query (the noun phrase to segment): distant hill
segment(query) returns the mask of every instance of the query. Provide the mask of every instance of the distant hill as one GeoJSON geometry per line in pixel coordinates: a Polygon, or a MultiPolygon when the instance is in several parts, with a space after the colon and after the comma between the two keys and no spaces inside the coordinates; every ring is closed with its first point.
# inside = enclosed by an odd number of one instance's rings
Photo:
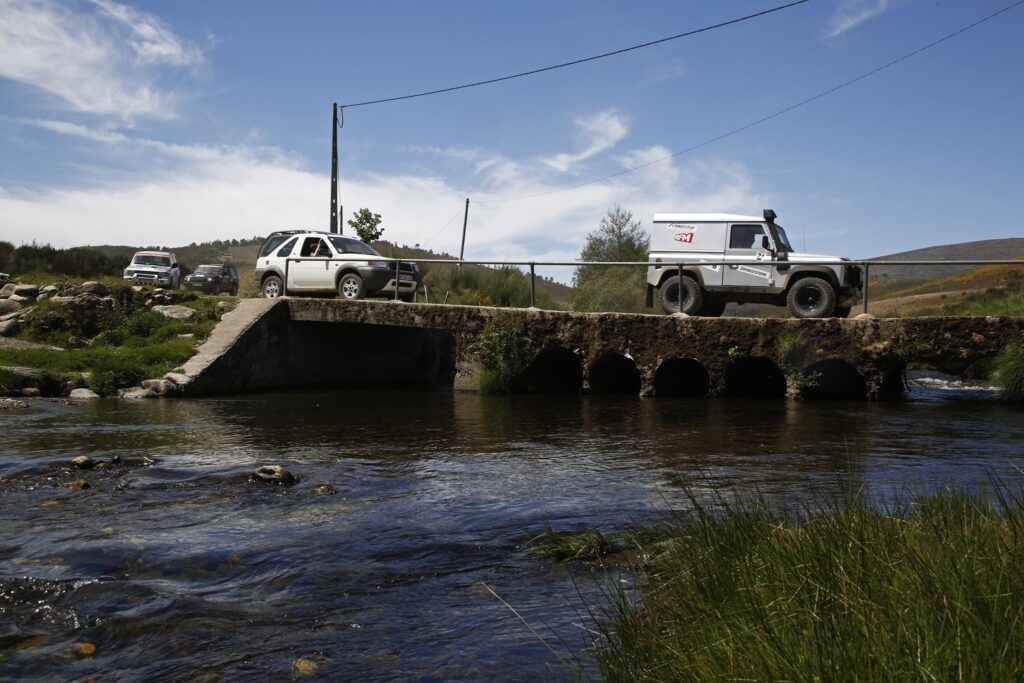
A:
{"type": "MultiPolygon", "coordinates": [[[[869,260],[900,261],[933,260],[939,261],[950,260],[992,260],[1013,259],[1024,256],[1024,238],[1003,238],[929,247],[876,257],[869,260]]],[[[870,270],[870,280],[932,280],[974,269],[975,266],[913,266],[895,267],[873,266],[870,270]]]]}

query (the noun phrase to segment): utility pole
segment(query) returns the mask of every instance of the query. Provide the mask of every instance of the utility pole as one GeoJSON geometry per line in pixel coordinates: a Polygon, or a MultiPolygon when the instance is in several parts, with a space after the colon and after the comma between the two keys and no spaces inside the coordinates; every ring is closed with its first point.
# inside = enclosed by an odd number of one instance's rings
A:
{"type": "Polygon", "coordinates": [[[330,222],[330,232],[340,234],[338,208],[338,161],[337,142],[338,120],[338,106],[336,102],[333,105],[332,139],[331,193],[330,222]]]}
{"type": "MultiPolygon", "coordinates": [[[[464,219],[461,244],[460,249],[459,260],[461,261],[464,256],[464,251],[468,217],[468,212],[470,200],[467,197],[465,206],[464,219]]],[[[461,263],[457,265],[460,270],[462,265],[461,263]]]]}

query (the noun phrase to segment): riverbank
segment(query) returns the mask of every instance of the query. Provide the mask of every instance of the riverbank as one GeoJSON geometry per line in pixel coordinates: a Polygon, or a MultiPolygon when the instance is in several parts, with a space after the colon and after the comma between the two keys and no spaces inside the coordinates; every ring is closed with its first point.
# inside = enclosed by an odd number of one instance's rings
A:
{"type": "MultiPolygon", "coordinates": [[[[600,669],[607,680],[1017,680],[1024,670],[1024,488],[996,485],[981,493],[956,488],[925,496],[904,495],[882,510],[858,497],[818,501],[814,513],[803,510],[780,512],[762,500],[733,501],[693,499],[693,510],[667,525],[637,529],[628,539],[627,550],[611,557],[625,558],[638,579],[637,595],[613,588],[618,597],[609,622],[602,626],[605,641],[596,654],[600,669]]],[[[564,548],[581,546],[576,533],[559,542],[548,536],[541,547],[564,559],[564,548]]],[[[590,544],[595,552],[610,553],[607,543],[590,544]]]]}

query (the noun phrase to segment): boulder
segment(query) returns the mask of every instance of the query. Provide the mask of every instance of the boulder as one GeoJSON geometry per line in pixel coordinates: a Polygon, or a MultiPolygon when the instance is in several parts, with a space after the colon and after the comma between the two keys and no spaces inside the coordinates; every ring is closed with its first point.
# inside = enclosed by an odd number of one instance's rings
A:
{"type": "Polygon", "coordinates": [[[862,313],[857,315],[852,318],[854,320],[873,320],[877,318],[873,315],[868,313],[862,313]]]}
{"type": "Polygon", "coordinates": [[[334,487],[329,484],[322,484],[317,486],[315,490],[318,494],[327,495],[333,495],[337,493],[337,491],[334,487]]]}
{"type": "Polygon", "coordinates": [[[0,315],[3,315],[16,312],[22,309],[22,304],[17,301],[12,301],[9,299],[0,299],[0,315]]]}
{"type": "Polygon", "coordinates": [[[20,331],[20,324],[17,318],[14,318],[0,322],[0,337],[5,337],[16,336],[20,331]]]}
{"type": "Polygon", "coordinates": [[[173,372],[169,372],[164,375],[164,379],[168,380],[180,386],[185,384],[189,382],[189,377],[183,373],[173,372]]]}
{"type": "Polygon", "coordinates": [[[151,309],[169,319],[176,320],[190,319],[196,316],[196,310],[180,305],[155,305],[151,309]]]}
{"type": "Polygon", "coordinates": [[[42,392],[38,388],[32,387],[26,387],[21,389],[21,395],[27,398],[35,398],[41,396],[42,392]]]}
{"type": "Polygon", "coordinates": [[[157,395],[162,397],[169,396],[176,394],[178,390],[177,384],[167,379],[148,379],[141,382],[142,387],[151,391],[157,395]]]}
{"type": "Polygon", "coordinates": [[[287,470],[279,465],[264,465],[253,471],[249,476],[250,480],[262,483],[289,485],[294,484],[296,480],[294,476],[287,470]]]}
{"type": "Polygon", "coordinates": [[[16,283],[6,283],[0,290],[0,298],[7,298],[15,293],[16,283]]]}
{"type": "Polygon", "coordinates": [[[158,396],[155,392],[147,388],[139,386],[120,390],[118,396],[123,399],[140,399],[157,398],[158,396]]]}
{"type": "Polygon", "coordinates": [[[0,366],[0,384],[8,390],[22,390],[28,388],[38,389],[42,395],[53,395],[57,393],[60,387],[58,381],[46,371],[38,369],[14,366],[0,366]]]}
{"type": "Polygon", "coordinates": [[[51,294],[47,293],[43,293],[41,292],[36,298],[36,302],[41,302],[46,300],[50,298],[51,294]]]}
{"type": "Polygon", "coordinates": [[[78,490],[90,488],[90,484],[85,480],[74,480],[61,484],[62,488],[72,489],[76,489],[78,490]]]}
{"type": "Polygon", "coordinates": [[[40,288],[39,293],[42,294],[47,294],[52,296],[59,293],[59,287],[55,285],[47,285],[40,288]]]}
{"type": "Polygon", "coordinates": [[[89,281],[84,283],[77,288],[76,293],[81,294],[93,294],[99,296],[106,296],[110,294],[110,290],[102,284],[94,281],[89,281]]]}
{"type": "Polygon", "coordinates": [[[6,300],[12,302],[16,302],[19,304],[24,304],[33,302],[35,298],[34,296],[31,297],[19,294],[13,294],[6,300]]]}
{"type": "Polygon", "coordinates": [[[87,400],[100,398],[98,394],[87,388],[76,388],[71,391],[68,398],[75,400],[87,400]]]}
{"type": "Polygon", "coordinates": [[[14,288],[13,294],[23,296],[29,298],[33,298],[37,296],[39,292],[39,286],[30,284],[16,284],[14,288]]]}

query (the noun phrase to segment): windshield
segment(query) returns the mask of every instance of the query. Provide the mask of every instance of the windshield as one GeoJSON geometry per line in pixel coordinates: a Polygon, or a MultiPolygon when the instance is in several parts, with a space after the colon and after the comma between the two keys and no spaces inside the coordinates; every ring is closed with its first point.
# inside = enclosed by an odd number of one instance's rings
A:
{"type": "Polygon", "coordinates": [[[136,255],[133,260],[133,265],[151,266],[166,267],[170,267],[171,263],[170,258],[166,256],[150,255],[136,255]]]}
{"type": "Polygon", "coordinates": [[[220,266],[214,266],[204,265],[198,267],[195,272],[197,274],[219,274],[221,270],[220,266]]]}
{"type": "Polygon", "coordinates": [[[381,255],[368,245],[358,240],[336,236],[330,236],[329,239],[339,253],[353,253],[377,256],[381,255]]]}
{"type": "Polygon", "coordinates": [[[776,224],[777,233],[781,241],[783,246],[787,251],[792,252],[793,249],[788,239],[785,229],[780,226],[776,224]]]}

